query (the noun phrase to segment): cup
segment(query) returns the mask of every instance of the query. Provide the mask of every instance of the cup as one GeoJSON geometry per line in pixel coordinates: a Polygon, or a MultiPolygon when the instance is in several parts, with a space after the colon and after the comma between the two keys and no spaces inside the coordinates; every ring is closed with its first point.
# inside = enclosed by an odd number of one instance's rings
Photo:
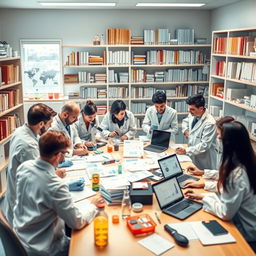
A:
{"type": "Polygon", "coordinates": [[[60,94],[58,93],[53,93],[54,100],[55,99],[59,99],[60,94]]]}
{"type": "Polygon", "coordinates": [[[119,145],[120,144],[116,143],[114,145],[114,151],[119,151],[119,145]]]}
{"type": "Polygon", "coordinates": [[[108,153],[112,153],[113,152],[113,148],[112,145],[108,144],[107,147],[107,151],[108,153]]]}
{"type": "Polygon", "coordinates": [[[53,93],[48,93],[48,99],[53,99],[53,93]]]}

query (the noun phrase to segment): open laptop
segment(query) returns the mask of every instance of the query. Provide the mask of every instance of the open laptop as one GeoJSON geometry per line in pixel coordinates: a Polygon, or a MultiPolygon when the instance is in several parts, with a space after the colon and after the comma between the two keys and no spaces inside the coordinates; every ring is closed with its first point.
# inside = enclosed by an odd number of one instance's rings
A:
{"type": "Polygon", "coordinates": [[[180,163],[178,159],[176,154],[174,154],[157,160],[160,167],[160,169],[164,177],[164,178],[175,177],[173,176],[177,177],[180,187],[184,188],[183,183],[186,180],[199,180],[199,178],[185,174],[183,174],[183,171],[180,165],[180,163]]]}
{"type": "Polygon", "coordinates": [[[202,208],[202,204],[188,199],[184,198],[184,196],[179,185],[176,177],[172,177],[172,178],[165,179],[157,183],[153,184],[153,190],[157,199],[159,206],[163,212],[169,215],[183,220],[202,208]]]}
{"type": "Polygon", "coordinates": [[[153,130],[151,141],[151,144],[145,147],[144,146],[144,150],[155,152],[162,152],[168,149],[169,145],[169,144],[171,133],[169,132],[164,131],[160,130],[153,130]]]}

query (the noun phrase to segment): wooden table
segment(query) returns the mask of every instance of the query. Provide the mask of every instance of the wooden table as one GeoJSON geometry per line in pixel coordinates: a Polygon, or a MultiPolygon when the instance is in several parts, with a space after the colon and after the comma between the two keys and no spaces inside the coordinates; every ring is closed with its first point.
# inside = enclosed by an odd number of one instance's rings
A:
{"type": "MultiPolygon", "coordinates": [[[[102,249],[97,248],[94,244],[94,238],[93,223],[78,231],[73,231],[72,234],[69,252],[69,256],[95,256],[93,255],[102,256],[127,256],[135,256],[140,255],[145,256],[147,255],[152,256],[154,254],[139,244],[138,241],[145,237],[135,237],[126,226],[126,221],[121,219],[121,206],[106,206],[106,211],[109,218],[109,242],[107,247],[102,249]],[[112,224],[112,214],[118,214],[120,217],[120,224],[112,224]]],[[[174,248],[171,249],[161,255],[189,256],[187,255],[204,256],[246,256],[255,255],[250,247],[236,228],[231,222],[225,222],[214,216],[201,210],[185,220],[186,222],[208,220],[216,219],[230,232],[237,242],[232,244],[215,245],[205,246],[201,245],[200,240],[194,240],[189,242],[189,248],[184,248],[175,244],[174,248]]],[[[164,224],[167,224],[180,222],[181,221],[161,212],[155,197],[153,194],[153,205],[144,207],[143,213],[149,214],[157,224],[156,229],[156,233],[170,241],[175,243],[173,239],[163,228],[164,224]],[[162,224],[159,224],[153,212],[157,212],[162,224]]],[[[133,211],[131,215],[136,215],[133,211]]]]}

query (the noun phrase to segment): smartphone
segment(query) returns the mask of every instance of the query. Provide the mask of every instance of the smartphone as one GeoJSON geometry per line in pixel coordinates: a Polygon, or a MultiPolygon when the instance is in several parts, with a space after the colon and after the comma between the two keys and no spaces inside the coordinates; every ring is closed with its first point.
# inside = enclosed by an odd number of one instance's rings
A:
{"type": "Polygon", "coordinates": [[[215,220],[211,220],[209,221],[202,221],[202,224],[215,236],[221,235],[228,234],[228,231],[223,227],[215,220]]]}

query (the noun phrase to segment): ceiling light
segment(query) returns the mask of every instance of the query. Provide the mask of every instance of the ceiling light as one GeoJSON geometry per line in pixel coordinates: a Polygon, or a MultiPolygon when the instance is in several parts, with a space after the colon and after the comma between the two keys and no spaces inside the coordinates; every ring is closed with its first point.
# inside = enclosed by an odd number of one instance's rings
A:
{"type": "Polygon", "coordinates": [[[107,3],[101,2],[103,3],[98,3],[80,2],[38,2],[43,6],[48,6],[65,7],[112,7],[116,6],[116,3],[110,3],[112,2],[107,3]]]}
{"type": "Polygon", "coordinates": [[[200,7],[205,5],[205,3],[137,3],[136,6],[139,7],[200,7]]]}

